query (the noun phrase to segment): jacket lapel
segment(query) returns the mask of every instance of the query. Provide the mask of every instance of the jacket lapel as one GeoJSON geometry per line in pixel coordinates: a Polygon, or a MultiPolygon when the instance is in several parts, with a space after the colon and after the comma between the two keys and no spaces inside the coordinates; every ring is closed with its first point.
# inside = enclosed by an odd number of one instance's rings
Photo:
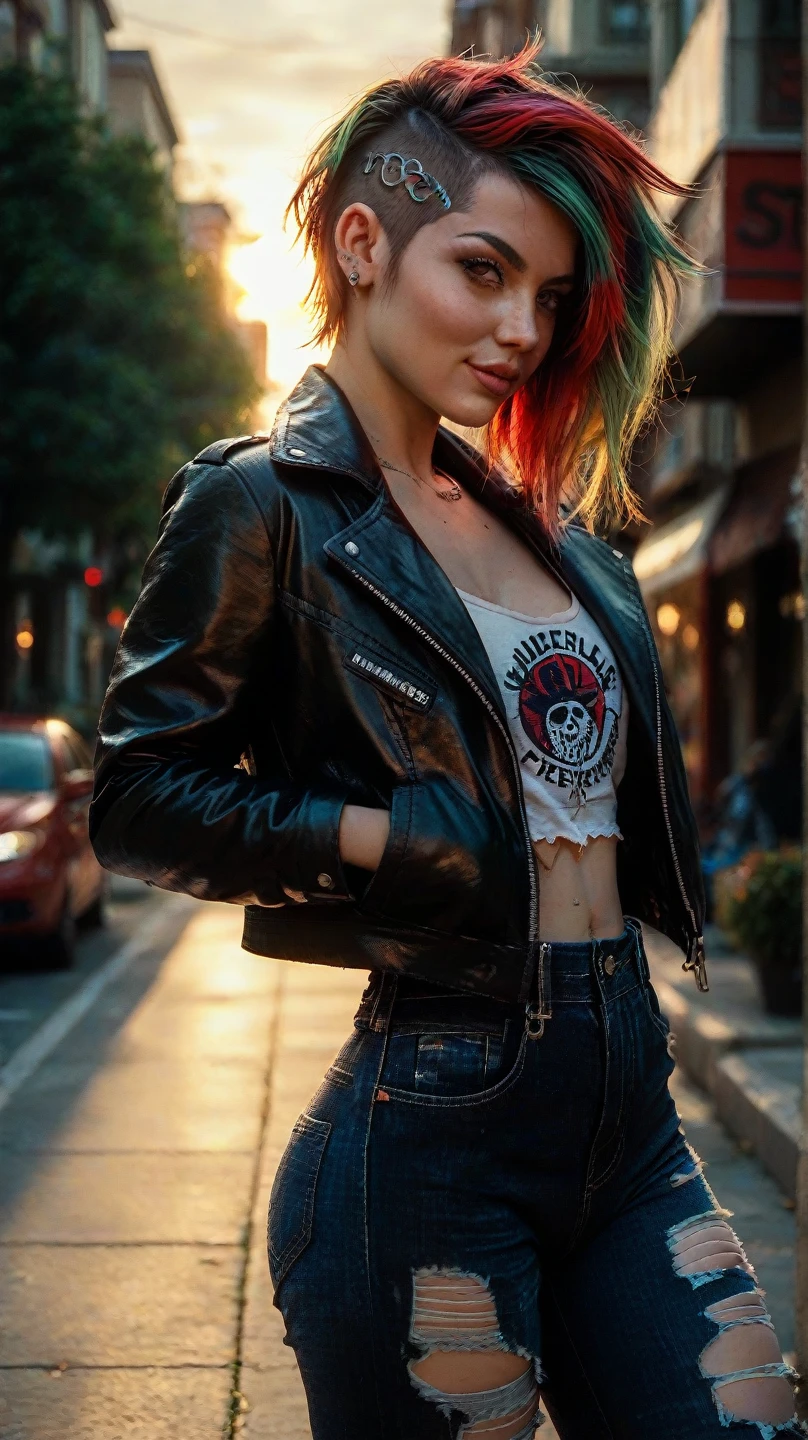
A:
{"type": "Polygon", "coordinates": [[[369,510],[325,543],[324,552],[395,613],[415,625],[470,675],[491,703],[503,714],[497,682],[478,632],[456,590],[441,567],[392,501],[385,487],[369,510]]]}
{"type": "MultiPolygon", "coordinates": [[[[280,411],[269,443],[272,459],[300,469],[318,467],[352,476],[363,484],[375,498],[369,509],[324,544],[324,552],[383,602],[415,623],[467,672],[505,719],[498,685],[480,636],[457,592],[443,570],[391,498],[370,443],[343,392],[319,366],[311,366],[280,411]]],[[[468,450],[443,430],[435,452],[442,446],[452,451],[451,464],[463,465],[464,478],[478,490],[483,479],[468,450]]]]}

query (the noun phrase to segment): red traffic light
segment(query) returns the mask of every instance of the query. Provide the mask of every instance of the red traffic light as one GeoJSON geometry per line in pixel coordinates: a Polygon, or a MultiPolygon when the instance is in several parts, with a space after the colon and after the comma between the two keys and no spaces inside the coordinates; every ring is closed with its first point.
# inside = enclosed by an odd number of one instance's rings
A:
{"type": "Polygon", "coordinates": [[[99,567],[91,566],[84,570],[84,581],[87,586],[93,588],[97,587],[102,583],[104,578],[103,572],[99,567]]]}

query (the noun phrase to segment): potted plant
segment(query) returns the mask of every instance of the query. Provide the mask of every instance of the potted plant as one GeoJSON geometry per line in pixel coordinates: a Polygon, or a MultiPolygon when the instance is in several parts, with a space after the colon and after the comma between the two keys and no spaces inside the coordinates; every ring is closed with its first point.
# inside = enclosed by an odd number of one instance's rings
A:
{"type": "Polygon", "coordinates": [[[751,957],[758,972],[765,1008],[772,1015],[796,1016],[801,1013],[802,985],[802,856],[797,847],[751,854],[736,868],[722,899],[722,919],[734,942],[751,957]]]}

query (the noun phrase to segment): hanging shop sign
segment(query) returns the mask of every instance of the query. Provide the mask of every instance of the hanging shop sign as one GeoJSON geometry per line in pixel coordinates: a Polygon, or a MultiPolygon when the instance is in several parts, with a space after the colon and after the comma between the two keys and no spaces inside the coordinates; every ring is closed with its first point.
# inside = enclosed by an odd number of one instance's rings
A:
{"type": "Polygon", "coordinates": [[[730,301],[797,303],[802,299],[802,192],[801,155],[799,151],[756,150],[730,152],[725,155],[725,298],[730,301]]]}

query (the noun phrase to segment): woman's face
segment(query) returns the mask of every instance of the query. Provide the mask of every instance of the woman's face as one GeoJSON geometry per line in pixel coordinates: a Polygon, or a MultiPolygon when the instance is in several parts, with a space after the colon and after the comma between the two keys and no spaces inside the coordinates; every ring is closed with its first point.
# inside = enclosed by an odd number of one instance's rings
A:
{"type": "Polygon", "coordinates": [[[468,210],[451,212],[420,228],[401,256],[392,288],[384,283],[390,256],[386,238],[377,221],[363,245],[360,225],[353,236],[349,216],[376,218],[365,206],[351,206],[337,230],[347,243],[338,247],[359,256],[360,286],[355,310],[353,294],[348,296],[347,339],[358,322],[374,358],[393,379],[434,412],[466,426],[484,426],[504,401],[529,378],[549,350],[558,312],[573,287],[577,233],[564,215],[548,199],[504,176],[490,175],[480,180],[468,210]]]}

